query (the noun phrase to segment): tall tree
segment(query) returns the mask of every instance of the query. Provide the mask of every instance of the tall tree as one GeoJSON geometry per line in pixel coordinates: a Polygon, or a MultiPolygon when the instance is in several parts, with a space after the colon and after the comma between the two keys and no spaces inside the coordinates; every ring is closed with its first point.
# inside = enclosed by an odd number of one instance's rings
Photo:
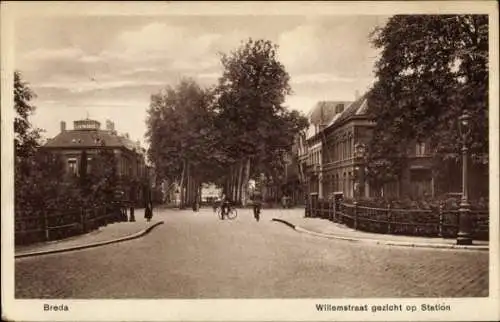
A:
{"type": "Polygon", "coordinates": [[[170,182],[177,181],[181,183],[181,193],[184,204],[186,198],[193,199],[194,195],[192,188],[199,189],[193,185],[193,181],[199,184],[208,175],[214,171],[210,166],[219,155],[214,152],[216,145],[212,123],[213,118],[210,104],[212,95],[210,90],[203,89],[191,79],[184,79],[175,87],[168,87],[160,93],[152,95],[147,122],[148,130],[146,135],[150,143],[150,147],[148,151],[148,156],[155,166],[159,176],[164,179],[169,179],[170,182]],[[183,191],[187,191],[190,195],[185,197],[183,191]]]}
{"type": "Polygon", "coordinates": [[[27,175],[29,170],[30,158],[32,158],[40,145],[40,129],[34,128],[29,119],[30,116],[35,112],[36,108],[32,103],[32,101],[36,96],[30,87],[28,83],[23,80],[20,72],[16,71],[14,74],[14,107],[16,114],[14,120],[14,140],[16,163],[16,175],[22,176],[27,175]]]}
{"type": "Polygon", "coordinates": [[[291,88],[289,84],[290,77],[284,66],[277,58],[278,47],[268,40],[256,40],[250,39],[230,54],[223,54],[221,60],[224,70],[216,91],[217,97],[216,108],[217,116],[216,123],[219,128],[224,128],[223,143],[235,164],[233,176],[238,177],[242,168],[248,169],[236,188],[241,190],[235,195],[240,195],[244,198],[244,190],[251,175],[257,176],[260,172],[273,173],[282,169],[283,151],[291,146],[294,136],[300,128],[308,121],[296,112],[289,112],[283,105],[287,94],[291,94],[291,88]]]}
{"type": "Polygon", "coordinates": [[[58,155],[40,149],[40,136],[41,130],[34,127],[29,119],[36,109],[32,102],[35,95],[28,83],[23,80],[21,73],[16,71],[14,75],[14,108],[16,113],[14,121],[15,163],[15,177],[14,192],[15,212],[16,216],[21,215],[37,216],[43,211],[54,211],[58,209],[64,209],[78,203],[80,198],[68,192],[68,185],[64,183],[64,165],[58,155]]]}
{"type": "Polygon", "coordinates": [[[372,44],[382,52],[375,66],[377,79],[368,97],[369,113],[375,121],[374,133],[369,149],[369,176],[374,180],[382,183],[399,175],[405,161],[408,145],[417,142],[428,142],[435,156],[436,170],[444,168],[447,160],[456,163],[460,153],[460,140],[458,132],[458,118],[465,109],[471,114],[473,120],[470,149],[475,164],[487,163],[488,143],[488,15],[398,15],[391,18],[384,27],[376,29],[372,35],[372,44]]]}

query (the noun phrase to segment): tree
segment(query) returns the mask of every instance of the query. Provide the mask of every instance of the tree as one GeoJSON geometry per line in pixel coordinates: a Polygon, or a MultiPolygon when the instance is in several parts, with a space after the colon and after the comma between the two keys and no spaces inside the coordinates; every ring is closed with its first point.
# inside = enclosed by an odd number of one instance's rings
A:
{"type": "Polygon", "coordinates": [[[23,80],[20,72],[16,71],[14,73],[14,106],[16,114],[14,121],[14,130],[15,154],[16,158],[25,159],[33,155],[40,144],[40,129],[34,128],[28,118],[35,112],[36,108],[31,102],[36,96],[29,86],[29,84],[23,80]]]}
{"type": "Polygon", "coordinates": [[[189,199],[190,203],[194,197],[193,191],[200,185],[203,179],[207,179],[213,171],[214,160],[221,155],[214,153],[217,145],[214,135],[212,111],[210,109],[211,91],[203,89],[191,79],[184,79],[175,87],[168,87],[160,93],[152,95],[147,122],[148,130],[146,135],[150,143],[150,147],[148,151],[148,157],[153,163],[160,178],[167,179],[171,182],[181,181],[181,191],[189,191],[189,196],[183,194],[182,200],[183,204],[189,199]]]}
{"type": "Polygon", "coordinates": [[[88,151],[84,150],[81,153],[80,157],[79,170],[79,184],[82,195],[86,196],[88,194],[89,184],[87,172],[88,172],[88,159],[87,152],[88,151]]]}
{"type": "Polygon", "coordinates": [[[115,191],[118,187],[118,177],[117,160],[113,150],[102,146],[96,155],[95,154],[91,161],[91,173],[88,177],[89,182],[88,184],[91,189],[88,196],[89,200],[88,201],[97,204],[110,204],[114,199],[114,195],[115,191]]]}
{"type": "Polygon", "coordinates": [[[230,159],[234,160],[231,175],[236,178],[232,195],[238,199],[245,199],[244,192],[250,176],[258,176],[262,171],[270,175],[282,171],[284,152],[291,147],[294,136],[301,128],[307,124],[307,119],[296,112],[289,112],[283,105],[287,94],[291,94],[291,88],[289,84],[290,76],[277,58],[278,47],[267,40],[257,40],[249,39],[236,50],[228,54],[223,54],[221,60],[224,70],[216,91],[217,100],[216,105],[217,118],[216,123],[219,129],[224,127],[224,145],[229,152],[230,159]],[[244,177],[240,174],[244,168],[244,177]]]}
{"type": "Polygon", "coordinates": [[[473,122],[470,150],[475,164],[487,163],[488,147],[488,15],[399,15],[391,18],[384,27],[376,29],[371,36],[373,45],[382,52],[375,66],[377,79],[368,96],[369,114],[375,121],[374,133],[368,151],[368,174],[375,182],[384,183],[399,175],[404,166],[408,146],[417,142],[428,142],[435,156],[436,173],[447,166],[446,160],[456,163],[460,154],[460,140],[457,126],[459,117],[465,109],[471,114],[473,122]]]}
{"type": "Polygon", "coordinates": [[[35,176],[40,175],[35,168],[37,163],[35,157],[38,146],[39,148],[40,131],[34,128],[28,119],[34,112],[36,108],[32,103],[35,94],[26,82],[22,78],[22,76],[17,70],[14,74],[14,107],[16,114],[14,119],[15,175],[15,202],[16,212],[21,209],[28,210],[30,201],[30,194],[34,192],[33,187],[35,176]]]}
{"type": "Polygon", "coordinates": [[[284,152],[291,146],[295,134],[307,125],[307,119],[295,111],[290,112],[283,105],[285,97],[291,91],[288,83],[289,77],[283,66],[276,58],[276,47],[268,41],[260,40],[255,41],[251,39],[229,55],[223,54],[221,60],[224,70],[223,74],[215,88],[203,89],[192,80],[186,79],[175,87],[168,87],[160,93],[152,95],[147,121],[148,129],[147,135],[150,145],[148,155],[160,178],[181,182],[181,203],[192,202],[202,182],[214,182],[223,187],[236,200],[246,201],[246,187],[250,177],[262,171],[273,173],[281,171],[284,152]]]}

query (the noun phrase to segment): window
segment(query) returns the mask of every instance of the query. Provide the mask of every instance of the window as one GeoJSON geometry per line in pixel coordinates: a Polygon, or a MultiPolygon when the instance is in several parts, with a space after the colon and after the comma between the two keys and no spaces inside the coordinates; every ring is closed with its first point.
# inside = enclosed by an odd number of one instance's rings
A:
{"type": "Polygon", "coordinates": [[[426,154],[426,148],[425,143],[417,143],[416,146],[416,154],[414,154],[418,157],[425,156],[426,154]]]}
{"type": "Polygon", "coordinates": [[[76,175],[77,175],[77,163],[76,158],[71,158],[67,160],[68,166],[68,170],[69,174],[76,175]]]}

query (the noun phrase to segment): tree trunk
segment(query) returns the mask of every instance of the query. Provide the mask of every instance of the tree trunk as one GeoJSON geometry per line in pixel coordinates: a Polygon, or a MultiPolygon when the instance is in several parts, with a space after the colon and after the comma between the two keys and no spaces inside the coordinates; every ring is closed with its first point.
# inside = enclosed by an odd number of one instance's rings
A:
{"type": "Polygon", "coordinates": [[[181,209],[184,207],[185,201],[184,187],[185,183],[186,167],[186,162],[184,159],[183,166],[180,184],[180,191],[179,197],[180,195],[180,201],[179,208],[181,209]]]}
{"type": "Polygon", "coordinates": [[[191,164],[187,163],[186,178],[186,183],[185,202],[185,206],[188,207],[189,207],[190,203],[190,196],[191,186],[190,188],[191,180],[190,165],[191,164]]]}
{"type": "Polygon", "coordinates": [[[226,187],[226,193],[225,193],[227,197],[231,197],[232,195],[231,187],[232,181],[232,173],[231,168],[229,168],[229,172],[226,187]]]}
{"type": "Polygon", "coordinates": [[[237,191],[237,199],[239,203],[242,203],[242,198],[243,176],[244,164],[244,160],[241,160],[238,164],[238,172],[237,191]]]}
{"type": "Polygon", "coordinates": [[[242,191],[241,198],[242,206],[245,207],[247,203],[247,189],[249,180],[250,170],[250,158],[247,158],[244,167],[244,174],[243,181],[241,187],[241,193],[242,191]]]}
{"type": "Polygon", "coordinates": [[[267,176],[263,178],[262,177],[261,188],[262,198],[265,203],[267,200],[267,186],[266,182],[267,180],[267,176]]]}
{"type": "Polygon", "coordinates": [[[237,192],[236,188],[237,184],[237,167],[236,169],[234,165],[233,167],[232,170],[232,178],[233,176],[232,185],[232,198],[233,202],[236,201],[237,195],[236,197],[237,192]]]}

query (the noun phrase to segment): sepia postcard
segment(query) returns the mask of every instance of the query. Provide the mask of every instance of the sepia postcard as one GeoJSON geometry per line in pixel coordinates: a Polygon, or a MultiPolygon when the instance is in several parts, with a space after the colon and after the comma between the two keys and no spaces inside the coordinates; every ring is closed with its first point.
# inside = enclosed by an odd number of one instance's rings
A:
{"type": "Polygon", "coordinates": [[[498,4],[493,1],[330,1],[165,2],[1,1],[2,238],[2,320],[9,321],[463,321],[499,320],[499,127],[498,4]]]}

